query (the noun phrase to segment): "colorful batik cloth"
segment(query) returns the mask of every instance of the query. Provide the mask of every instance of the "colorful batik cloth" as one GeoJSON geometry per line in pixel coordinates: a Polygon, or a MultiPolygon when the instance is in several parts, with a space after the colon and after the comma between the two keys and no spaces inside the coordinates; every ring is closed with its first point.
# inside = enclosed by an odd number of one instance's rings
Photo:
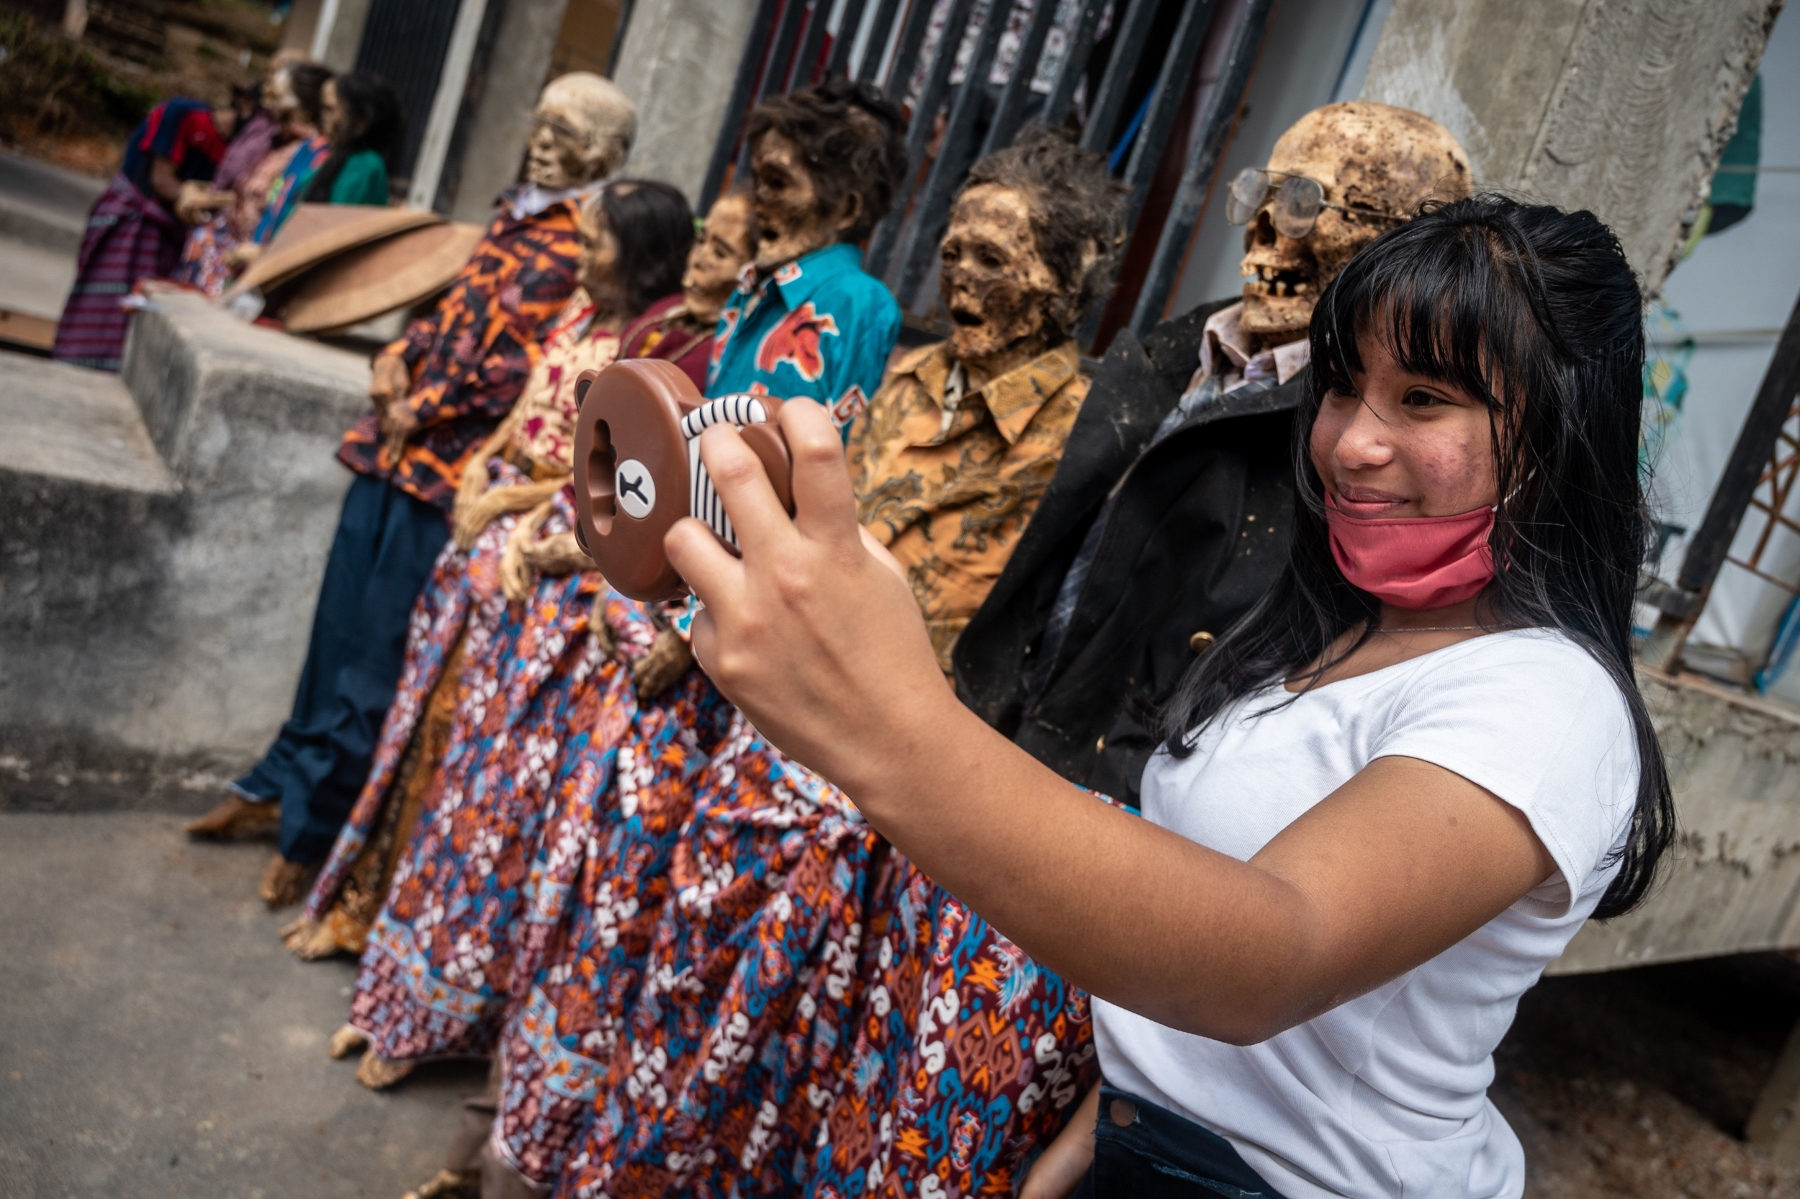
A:
{"type": "Polygon", "coordinates": [[[518,402],[533,365],[531,350],[555,324],[575,286],[579,252],[576,219],[581,196],[576,194],[520,216],[503,202],[472,255],[430,314],[415,320],[389,350],[400,354],[411,372],[412,387],[407,401],[420,426],[404,446],[398,462],[391,461],[372,412],[345,435],[338,457],[354,470],[381,478],[424,501],[450,508],[464,464],[518,402]]]}
{"type": "Polygon", "coordinates": [[[736,1197],[792,1195],[836,1085],[848,1062],[849,1028],[874,834],[839,791],[773,750],[734,709],[729,737],[693,783],[695,812],[675,845],[670,871],[673,899],[664,906],[638,998],[597,1095],[592,1126],[559,1181],[558,1195],[629,1197],[669,1195],[736,1197]]]}
{"type": "MultiPolygon", "coordinates": [[[[508,1008],[516,943],[516,916],[526,902],[541,833],[568,764],[562,746],[574,728],[570,714],[590,688],[603,694],[586,730],[597,741],[614,742],[627,731],[634,705],[628,670],[613,652],[612,638],[595,637],[588,622],[602,585],[596,571],[539,580],[526,602],[508,604],[499,586],[497,564],[518,518],[509,514],[489,524],[468,557],[471,595],[457,716],[433,789],[434,802],[421,816],[363,956],[349,1022],[369,1035],[373,1052],[388,1061],[489,1053],[508,1008]]],[[[572,514],[566,493],[560,493],[543,531],[547,536],[569,531],[572,514]]],[[[490,463],[495,485],[510,485],[523,476],[497,458],[490,463]]]]}
{"type": "Polygon", "coordinates": [[[805,1190],[810,1199],[865,1197],[1013,1195],[1034,1158],[1058,1134],[1098,1075],[1087,995],[1046,970],[895,851],[888,856],[871,905],[850,1060],[819,1138],[805,1190]]]}
{"type": "Polygon", "coordinates": [[[269,186],[258,221],[249,238],[258,245],[267,247],[298,206],[312,177],[323,164],[330,151],[330,142],[322,135],[317,135],[297,145],[269,186]]]}
{"type": "Polygon", "coordinates": [[[1088,390],[1075,343],[1070,341],[976,387],[968,387],[964,370],[943,342],[904,354],[849,435],[849,461],[861,522],[905,567],[944,672],[951,674],[951,648],[1000,575],[1053,475],[1088,390]]]}
{"type": "Polygon", "coordinates": [[[652,357],[670,361],[682,369],[701,393],[705,391],[713,341],[713,325],[699,326],[690,314],[685,294],[678,293],[656,301],[621,332],[621,358],[652,357]]]}
{"type": "Polygon", "coordinates": [[[861,270],[861,251],[856,245],[838,244],[810,253],[761,278],[753,265],[745,268],[738,289],[723,307],[714,341],[707,396],[746,393],[813,399],[827,407],[840,430],[846,430],[878,388],[902,323],[899,307],[884,285],[861,270]]]}
{"type": "MultiPolygon", "coordinates": [[[[515,967],[517,1006],[500,1041],[504,1082],[491,1145],[497,1155],[539,1186],[553,1183],[591,1122],[596,1096],[644,978],[644,966],[671,885],[669,867],[677,836],[694,812],[694,779],[716,750],[734,712],[698,669],[691,668],[663,696],[641,700],[631,732],[620,741],[611,770],[601,756],[606,748],[581,732],[591,725],[591,715],[577,708],[568,754],[575,759],[558,794],[558,808],[539,850],[533,899],[522,918],[521,958],[535,961],[533,973],[515,967]]],[[[608,624],[641,623],[645,608],[609,592],[608,624]]]]}

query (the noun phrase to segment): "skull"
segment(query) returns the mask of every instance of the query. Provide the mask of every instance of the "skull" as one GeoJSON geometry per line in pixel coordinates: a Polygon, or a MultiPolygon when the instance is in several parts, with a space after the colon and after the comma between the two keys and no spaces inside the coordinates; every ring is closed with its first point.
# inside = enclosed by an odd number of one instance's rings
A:
{"type": "Polygon", "coordinates": [[[1032,223],[1032,207],[1025,194],[986,182],[969,188],[956,200],[941,247],[940,295],[954,323],[949,346],[954,357],[987,378],[999,372],[1003,363],[1041,353],[1058,330],[1050,309],[1066,291],[1039,251],[1032,223]]]}
{"type": "Polygon", "coordinates": [[[534,115],[535,125],[528,144],[526,178],[541,187],[555,191],[580,186],[615,173],[627,159],[636,133],[635,109],[629,99],[612,82],[590,72],[571,72],[551,81],[544,89],[534,115]]]}
{"type": "Polygon", "coordinates": [[[1318,295],[1360,248],[1414,213],[1427,199],[1454,200],[1471,194],[1471,168],[1464,150],[1449,131],[1421,113],[1376,103],[1355,101],[1316,108],[1290,127],[1275,144],[1267,168],[1277,186],[1286,177],[1299,176],[1316,181],[1323,189],[1325,203],[1309,233],[1297,239],[1278,231],[1274,218],[1276,188],[1272,186],[1246,227],[1242,328],[1266,345],[1285,342],[1306,331],[1318,295]]]}
{"type": "Polygon", "coordinates": [[[752,258],[754,242],[749,197],[742,193],[730,193],[719,198],[708,213],[703,229],[689,254],[682,284],[690,317],[703,324],[713,323],[736,285],[739,273],[752,258]]]}

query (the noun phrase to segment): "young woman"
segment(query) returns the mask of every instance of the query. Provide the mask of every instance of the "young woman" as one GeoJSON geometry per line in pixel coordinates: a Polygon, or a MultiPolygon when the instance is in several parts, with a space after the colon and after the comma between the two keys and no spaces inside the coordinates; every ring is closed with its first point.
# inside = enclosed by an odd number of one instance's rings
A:
{"type": "Polygon", "coordinates": [[[269,178],[256,219],[246,238],[225,255],[228,265],[239,269],[253,261],[297,205],[322,158],[329,152],[330,140],[321,130],[326,87],[334,80],[331,70],[307,61],[290,66],[281,75],[283,86],[275,98],[280,124],[280,135],[290,146],[274,175],[269,178]]]}
{"type": "Polygon", "coordinates": [[[1592,216],[1486,197],[1435,208],[1364,249],[1321,296],[1311,327],[1316,392],[1296,424],[1301,506],[1290,563],[1276,589],[1194,666],[1166,720],[1167,742],[1145,771],[1143,819],[1096,802],[1041,767],[961,707],[944,685],[908,589],[862,540],[830,420],[804,404],[785,406],[781,419],[795,457],[796,518],[787,519],[749,451],[730,430],[708,430],[703,452],[744,547],[739,560],[693,521],[671,531],[670,554],[706,605],[693,636],[700,663],[767,737],[841,786],[898,848],[1042,963],[1092,992],[1104,1082],[1026,1184],[1035,1196],[1257,1193],[1289,1199],[1406,1194],[1521,1195],[1524,1153],[1484,1093],[1517,1001],[1589,916],[1616,916],[1641,900],[1672,834],[1673,812],[1665,766],[1632,674],[1628,622],[1648,527],[1637,468],[1642,296],[1615,237],[1592,216]]]}
{"type": "Polygon", "coordinates": [[[387,205],[390,168],[404,138],[405,122],[394,87],[378,75],[358,71],[336,77],[324,85],[322,131],[331,144],[328,156],[305,187],[305,199],[316,203],[387,205]]]}

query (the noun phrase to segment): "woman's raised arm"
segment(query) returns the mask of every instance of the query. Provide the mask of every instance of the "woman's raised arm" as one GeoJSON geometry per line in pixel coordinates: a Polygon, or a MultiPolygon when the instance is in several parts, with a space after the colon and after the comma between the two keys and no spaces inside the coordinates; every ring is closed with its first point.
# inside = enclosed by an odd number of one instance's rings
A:
{"type": "Polygon", "coordinates": [[[744,550],[735,558],[699,521],[685,520],[668,535],[670,558],[706,605],[693,633],[696,656],[716,683],[775,745],[836,783],[904,854],[1047,966],[1097,995],[1175,1028],[1238,1044],[1261,1040],[1380,984],[1440,953],[1503,911],[1553,872],[1554,864],[1521,812],[1455,773],[1413,758],[1382,757],[1293,824],[1246,864],[1090,798],[1007,741],[959,703],[943,680],[909,587],[864,543],[836,431],[817,405],[792,401],[779,417],[794,458],[795,517],[789,520],[750,449],[725,425],[705,432],[701,451],[744,550]]]}

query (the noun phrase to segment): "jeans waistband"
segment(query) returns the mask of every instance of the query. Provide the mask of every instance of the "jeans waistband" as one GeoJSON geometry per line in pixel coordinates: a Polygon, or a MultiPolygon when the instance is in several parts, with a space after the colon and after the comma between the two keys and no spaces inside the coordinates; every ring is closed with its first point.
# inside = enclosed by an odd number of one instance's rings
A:
{"type": "Polygon", "coordinates": [[[1231,1199],[1284,1199],[1278,1192],[1251,1168],[1225,1138],[1181,1116],[1102,1082],[1096,1131],[1096,1154],[1092,1180],[1095,1199],[1125,1194],[1170,1196],[1215,1194],[1231,1199]]]}

